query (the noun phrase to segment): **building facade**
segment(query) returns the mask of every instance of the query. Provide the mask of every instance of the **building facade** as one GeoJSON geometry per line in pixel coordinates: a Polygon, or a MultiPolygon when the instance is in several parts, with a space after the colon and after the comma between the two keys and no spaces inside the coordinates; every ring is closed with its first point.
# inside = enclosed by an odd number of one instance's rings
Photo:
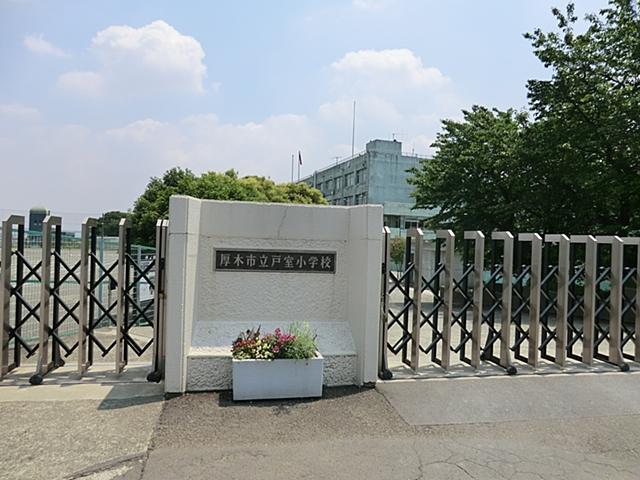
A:
{"type": "Polygon", "coordinates": [[[419,166],[419,162],[427,157],[402,154],[402,142],[376,139],[368,142],[364,152],[340,161],[333,165],[317,171],[301,180],[311,186],[320,190],[331,205],[345,205],[378,204],[383,206],[384,214],[384,224],[394,229],[407,229],[418,225],[420,221],[428,217],[430,212],[425,209],[411,209],[416,203],[411,196],[412,186],[407,183],[410,168],[419,166]]]}

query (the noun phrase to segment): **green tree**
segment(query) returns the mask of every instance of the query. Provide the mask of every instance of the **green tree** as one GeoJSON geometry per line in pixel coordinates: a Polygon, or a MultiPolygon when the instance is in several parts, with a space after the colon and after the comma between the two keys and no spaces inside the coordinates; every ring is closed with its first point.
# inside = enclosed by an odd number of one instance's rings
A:
{"type": "Polygon", "coordinates": [[[469,229],[582,233],[587,232],[628,234],[640,231],[640,67],[640,19],[637,0],[610,0],[608,8],[586,17],[586,28],[583,33],[576,33],[577,21],[574,5],[569,3],[565,13],[554,8],[559,30],[548,33],[538,30],[524,36],[532,42],[534,53],[551,72],[549,80],[530,80],[527,85],[532,118],[512,110],[502,111],[476,106],[466,113],[462,122],[445,121],[435,143],[436,153],[434,159],[413,170],[416,207],[437,209],[437,213],[428,223],[431,228],[448,227],[458,231],[469,229]]]}
{"type": "Polygon", "coordinates": [[[523,183],[520,155],[523,136],[528,126],[526,114],[513,111],[490,110],[484,107],[474,106],[471,111],[463,111],[464,121],[443,120],[443,128],[433,145],[437,149],[433,159],[422,162],[419,168],[412,169],[409,181],[415,188],[413,194],[418,208],[436,209],[437,213],[427,221],[427,226],[434,228],[446,227],[458,230],[474,230],[515,229],[523,220],[518,202],[527,186],[523,183]]]}
{"type": "Polygon", "coordinates": [[[101,235],[108,236],[119,236],[119,223],[122,218],[127,218],[131,215],[127,212],[117,211],[110,211],[102,214],[102,215],[98,220],[98,230],[101,235]]]}
{"type": "Polygon", "coordinates": [[[532,41],[535,55],[553,72],[550,80],[532,80],[528,82],[529,100],[536,120],[544,129],[543,137],[549,151],[552,146],[556,159],[565,163],[564,173],[575,177],[574,186],[566,192],[574,194],[575,203],[569,206],[568,215],[583,218],[575,223],[575,228],[585,229],[592,225],[603,233],[627,233],[640,228],[640,20],[637,0],[610,0],[608,8],[586,16],[587,28],[582,34],[576,33],[577,18],[573,2],[569,4],[564,14],[557,9],[552,10],[558,25],[558,32],[545,33],[539,29],[525,36],[532,41]]]}
{"type": "Polygon", "coordinates": [[[135,242],[143,244],[154,244],[156,219],[168,217],[169,200],[172,195],[180,194],[206,199],[283,203],[327,204],[320,191],[305,184],[278,184],[267,178],[255,176],[240,177],[233,169],[224,173],[206,172],[199,176],[187,169],[173,168],[160,177],[155,177],[151,179],[142,195],[136,200],[132,213],[132,222],[135,242]]]}
{"type": "Polygon", "coordinates": [[[197,196],[196,189],[197,178],[191,171],[178,168],[174,168],[167,171],[161,178],[153,177],[148,184],[144,192],[135,202],[131,217],[135,242],[140,244],[153,245],[155,237],[155,225],[158,219],[167,218],[170,195],[180,194],[197,196]]]}

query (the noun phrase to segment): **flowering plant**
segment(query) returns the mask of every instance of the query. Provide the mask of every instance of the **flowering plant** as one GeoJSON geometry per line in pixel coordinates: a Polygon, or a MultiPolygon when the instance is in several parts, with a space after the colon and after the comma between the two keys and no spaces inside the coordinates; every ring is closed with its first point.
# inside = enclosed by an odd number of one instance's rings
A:
{"type": "Polygon", "coordinates": [[[278,327],[275,331],[261,336],[260,327],[243,331],[232,344],[232,357],[236,359],[308,359],[316,356],[317,347],[315,342],[316,336],[307,324],[301,325],[293,324],[284,332],[278,327]]]}

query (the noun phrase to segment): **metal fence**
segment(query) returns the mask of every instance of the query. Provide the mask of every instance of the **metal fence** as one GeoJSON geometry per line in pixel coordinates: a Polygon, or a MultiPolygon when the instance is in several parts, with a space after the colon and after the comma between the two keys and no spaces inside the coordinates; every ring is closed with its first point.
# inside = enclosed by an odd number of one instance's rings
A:
{"type": "Polygon", "coordinates": [[[96,219],[87,219],[83,224],[80,236],[63,234],[61,217],[48,216],[43,223],[43,233],[25,231],[23,216],[12,216],[2,223],[0,254],[0,330],[0,377],[22,365],[36,364],[31,383],[40,383],[48,372],[70,361],[77,362],[78,373],[82,375],[94,362],[113,362],[119,373],[128,362],[130,356],[153,363],[152,377],[158,377],[161,350],[156,339],[161,328],[163,309],[160,300],[163,295],[163,267],[166,233],[166,220],[158,223],[156,249],[132,245],[130,224],[122,219],[118,238],[98,237],[96,219]]]}
{"type": "Polygon", "coordinates": [[[629,361],[640,362],[640,341],[636,333],[640,327],[640,239],[611,236],[580,236],[524,234],[514,235],[508,232],[494,232],[488,240],[482,232],[466,232],[461,240],[450,231],[437,231],[435,240],[426,240],[421,230],[414,228],[406,238],[404,266],[396,272],[390,259],[391,231],[385,227],[381,311],[382,324],[380,371],[381,378],[391,378],[393,361],[418,373],[424,367],[439,367],[447,371],[454,364],[480,368],[482,364],[492,364],[514,375],[520,366],[536,369],[543,362],[564,367],[570,362],[591,367],[596,360],[628,371],[629,361]],[[428,243],[435,254],[426,265],[422,257],[428,243]]]}
{"type": "MultiPolygon", "coordinates": [[[[79,233],[62,232],[59,250],[60,260],[67,265],[74,265],[79,262],[81,250],[81,239],[79,233]]],[[[24,230],[24,258],[31,265],[37,265],[41,260],[41,253],[43,237],[43,232],[24,230]]],[[[118,237],[96,236],[96,257],[102,263],[111,265],[118,259],[118,237]]],[[[41,281],[40,276],[31,275],[22,285],[22,297],[31,305],[36,305],[40,299],[41,281]]],[[[155,255],[155,248],[141,245],[131,245],[132,254],[138,264],[147,264],[152,261],[155,255]]],[[[111,303],[114,296],[114,284],[107,279],[103,279],[97,287],[96,296],[104,303],[111,303]]],[[[60,287],[60,296],[69,299],[77,297],[78,280],[69,275],[60,287]]],[[[22,327],[22,337],[29,342],[38,340],[38,321],[32,317],[22,327]]],[[[148,282],[142,281],[136,287],[134,295],[142,301],[149,302],[152,298],[152,293],[148,282]]],[[[71,324],[65,324],[57,334],[63,337],[77,334],[76,330],[71,324]]],[[[15,284],[18,265],[13,261],[11,282],[15,284]]],[[[13,229],[12,240],[14,249],[17,245],[17,229],[13,229]]],[[[0,244],[0,258],[2,258],[2,245],[0,244]]],[[[0,227],[0,239],[2,234],[2,227],[0,227]]]]}

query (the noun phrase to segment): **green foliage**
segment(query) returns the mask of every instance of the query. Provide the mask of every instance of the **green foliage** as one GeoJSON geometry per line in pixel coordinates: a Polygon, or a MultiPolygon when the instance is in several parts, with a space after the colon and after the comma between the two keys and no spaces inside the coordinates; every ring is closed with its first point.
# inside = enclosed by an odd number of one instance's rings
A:
{"type": "Polygon", "coordinates": [[[135,242],[150,245],[154,242],[156,221],[160,218],[168,218],[169,198],[173,195],[187,195],[204,199],[229,200],[282,203],[323,204],[327,203],[320,191],[305,184],[277,184],[271,180],[263,177],[251,176],[240,178],[233,169],[224,173],[208,172],[198,176],[188,169],[175,168],[168,170],[161,178],[153,177],[144,192],[136,201],[132,213],[132,220],[135,242]]]}
{"type": "Polygon", "coordinates": [[[397,265],[401,265],[404,259],[406,245],[404,237],[393,237],[390,242],[390,257],[393,262],[397,265]]]}
{"type": "Polygon", "coordinates": [[[552,10],[558,25],[557,31],[546,33],[539,29],[524,36],[532,42],[534,53],[551,72],[549,80],[530,80],[527,85],[532,118],[512,110],[500,111],[477,106],[465,113],[462,122],[445,121],[434,145],[437,150],[433,161],[425,161],[414,173],[412,181],[417,207],[436,208],[438,213],[429,223],[432,228],[448,227],[457,231],[473,229],[576,233],[631,234],[640,230],[640,74],[640,18],[637,0],[610,0],[608,8],[586,17],[586,31],[576,33],[577,21],[574,5],[570,3],[564,13],[557,9],[552,10]]]}
{"type": "Polygon", "coordinates": [[[525,36],[532,41],[535,55],[553,72],[551,80],[531,80],[528,85],[530,103],[542,131],[546,153],[557,162],[562,162],[565,175],[575,176],[574,185],[569,192],[575,195],[575,206],[568,212],[584,218],[575,222],[574,230],[594,224],[601,233],[627,233],[640,228],[640,119],[640,17],[637,0],[611,0],[608,7],[599,13],[586,16],[587,30],[579,35],[575,30],[577,21],[574,5],[570,3],[565,13],[554,10],[558,26],[558,32],[547,33],[537,30],[525,36]]]}
{"type": "Polygon", "coordinates": [[[146,245],[155,245],[155,227],[157,220],[168,217],[169,198],[175,194],[191,195],[196,196],[196,188],[197,178],[191,171],[178,168],[174,168],[167,171],[162,178],[155,177],[150,180],[144,192],[135,202],[132,214],[132,223],[135,243],[146,245]]]}
{"type": "Polygon", "coordinates": [[[433,159],[422,162],[421,167],[411,170],[414,176],[408,181],[415,186],[414,196],[418,207],[425,208],[438,208],[438,213],[427,221],[427,225],[432,228],[448,227],[459,230],[486,229],[490,231],[496,229],[514,229],[518,216],[517,211],[521,206],[516,202],[528,188],[521,180],[522,170],[519,159],[523,132],[528,126],[527,115],[510,110],[506,112],[476,106],[470,111],[464,111],[464,120],[460,122],[449,120],[443,121],[443,131],[439,133],[433,146],[438,150],[433,159]]]}
{"type": "Polygon", "coordinates": [[[121,218],[130,218],[130,213],[126,212],[118,211],[110,211],[102,214],[102,215],[98,220],[98,230],[101,235],[108,236],[119,236],[119,225],[121,218]]]}
{"type": "Polygon", "coordinates": [[[315,357],[317,349],[316,340],[317,336],[315,333],[307,323],[293,323],[288,329],[287,333],[295,338],[295,341],[287,348],[287,358],[298,359],[307,359],[315,357]]]}

